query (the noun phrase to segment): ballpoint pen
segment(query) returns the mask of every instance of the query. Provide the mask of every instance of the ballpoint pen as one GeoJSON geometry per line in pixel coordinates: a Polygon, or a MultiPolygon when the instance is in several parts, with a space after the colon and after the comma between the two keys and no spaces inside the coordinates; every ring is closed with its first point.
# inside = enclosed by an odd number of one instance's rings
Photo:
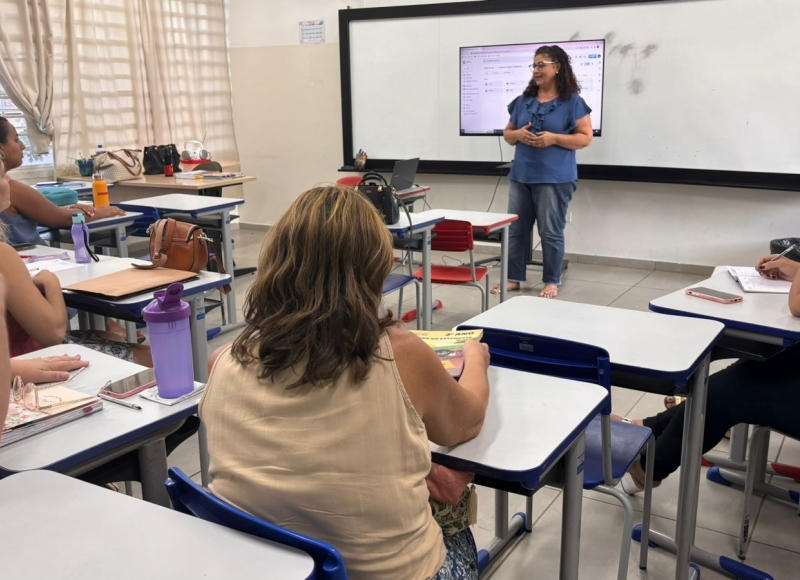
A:
{"type": "Polygon", "coordinates": [[[99,394],[98,397],[106,401],[112,402],[118,404],[122,406],[136,410],[142,410],[142,407],[134,403],[129,402],[124,400],[114,398],[103,394],[99,394]]]}
{"type": "MultiPolygon", "coordinates": [[[[770,263],[776,261],[781,258],[785,256],[793,250],[797,248],[800,244],[795,243],[782,252],[766,262],[764,263],[770,263]]],[[[761,264],[761,269],[763,269],[765,265],[761,264]]]]}

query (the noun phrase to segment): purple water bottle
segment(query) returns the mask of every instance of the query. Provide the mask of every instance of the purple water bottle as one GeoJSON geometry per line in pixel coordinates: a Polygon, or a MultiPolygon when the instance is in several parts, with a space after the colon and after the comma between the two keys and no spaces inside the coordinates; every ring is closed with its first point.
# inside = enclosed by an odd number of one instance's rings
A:
{"type": "Polygon", "coordinates": [[[159,396],[168,399],[175,399],[190,392],[194,389],[193,379],[194,375],[193,370],[192,349],[189,319],[191,315],[191,310],[188,304],[181,300],[184,285],[174,282],[167,289],[154,292],[155,299],[143,310],[143,317],[147,325],[159,396]]]}
{"type": "Polygon", "coordinates": [[[77,212],[72,215],[71,235],[73,243],[75,255],[75,262],[83,264],[92,262],[86,243],[88,239],[88,231],[86,227],[84,214],[81,212],[77,212]]]}

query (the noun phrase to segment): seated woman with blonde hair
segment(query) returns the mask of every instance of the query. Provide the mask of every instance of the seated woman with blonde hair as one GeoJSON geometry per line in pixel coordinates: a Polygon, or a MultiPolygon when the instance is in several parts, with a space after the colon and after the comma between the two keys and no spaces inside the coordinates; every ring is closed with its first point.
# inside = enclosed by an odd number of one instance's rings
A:
{"type": "Polygon", "coordinates": [[[218,350],[199,413],[208,429],[212,493],[258,517],[329,543],[340,551],[351,580],[477,579],[477,554],[469,528],[446,536],[432,514],[426,479],[432,468],[429,441],[449,447],[476,437],[483,425],[489,394],[487,371],[489,356],[485,345],[470,341],[465,348],[465,369],[459,383],[450,376],[431,349],[411,333],[398,327],[391,314],[379,315],[383,284],[392,266],[392,240],[379,215],[368,200],[355,191],[331,186],[315,188],[302,194],[270,230],[261,253],[256,280],[250,288],[245,307],[246,328],[233,344],[218,350]]]}

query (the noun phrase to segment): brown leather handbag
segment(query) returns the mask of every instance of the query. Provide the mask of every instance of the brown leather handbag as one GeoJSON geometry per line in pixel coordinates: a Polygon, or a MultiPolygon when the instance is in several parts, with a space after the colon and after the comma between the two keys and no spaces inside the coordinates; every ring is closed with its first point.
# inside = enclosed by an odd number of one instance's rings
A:
{"type": "MultiPolygon", "coordinates": [[[[225,274],[221,255],[217,252],[212,239],[197,225],[179,221],[169,218],[158,220],[149,226],[147,231],[150,235],[150,254],[152,263],[148,265],[133,264],[136,268],[145,269],[152,269],[161,267],[194,272],[198,272],[207,267],[209,258],[209,244],[214,250],[219,272],[225,274]]],[[[221,286],[221,291],[226,294],[231,290],[230,285],[221,286]]]]}

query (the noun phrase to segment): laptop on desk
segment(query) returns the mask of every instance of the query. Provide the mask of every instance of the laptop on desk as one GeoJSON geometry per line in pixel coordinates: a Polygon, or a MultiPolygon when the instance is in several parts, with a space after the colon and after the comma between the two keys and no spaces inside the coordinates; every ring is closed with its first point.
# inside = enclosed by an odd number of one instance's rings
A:
{"type": "Polygon", "coordinates": [[[393,186],[398,194],[402,194],[413,188],[419,162],[419,158],[396,161],[392,173],[390,185],[393,186]]]}

